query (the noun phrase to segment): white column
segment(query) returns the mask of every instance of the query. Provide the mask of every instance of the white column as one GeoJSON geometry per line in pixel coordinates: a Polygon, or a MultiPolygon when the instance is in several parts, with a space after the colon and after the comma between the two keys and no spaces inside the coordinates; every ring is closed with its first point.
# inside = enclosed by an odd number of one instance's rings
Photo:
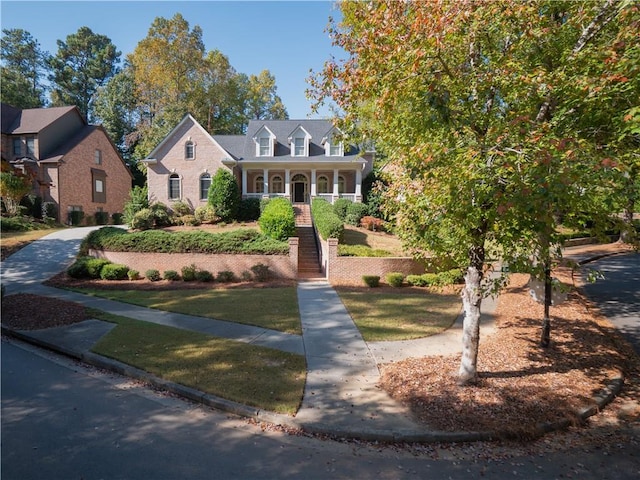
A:
{"type": "Polygon", "coordinates": [[[247,193],[247,172],[244,168],[242,171],[242,196],[244,197],[247,193]]]}
{"type": "Polygon", "coordinates": [[[311,194],[310,192],[311,198],[312,198],[316,197],[317,193],[316,180],[316,169],[312,169],[311,172],[311,194]]]}
{"type": "Polygon", "coordinates": [[[339,195],[339,190],[338,177],[339,173],[338,169],[334,169],[333,174],[333,196],[338,197],[339,195]]]}
{"type": "Polygon", "coordinates": [[[361,192],[362,174],[362,170],[357,168],[356,172],[355,189],[355,193],[356,197],[361,196],[361,192]]]}
{"type": "Polygon", "coordinates": [[[285,193],[286,197],[290,199],[291,198],[290,185],[290,169],[285,169],[285,193]]]}
{"type": "Polygon", "coordinates": [[[268,195],[269,189],[268,185],[269,181],[269,175],[268,177],[269,171],[268,169],[263,169],[263,181],[264,179],[263,185],[264,185],[263,189],[263,193],[264,195],[268,195]]]}

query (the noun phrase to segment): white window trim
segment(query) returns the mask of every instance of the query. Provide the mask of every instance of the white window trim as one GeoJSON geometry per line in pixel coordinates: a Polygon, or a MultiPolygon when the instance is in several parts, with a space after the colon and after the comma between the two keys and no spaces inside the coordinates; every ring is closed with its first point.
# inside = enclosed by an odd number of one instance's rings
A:
{"type": "Polygon", "coordinates": [[[179,175],[175,173],[171,173],[168,178],[168,182],[167,186],[168,190],[167,193],[169,201],[170,200],[180,200],[182,197],[182,177],[179,175]],[[176,178],[177,176],[178,186],[178,196],[176,197],[172,197],[171,194],[171,186],[172,178],[176,178]]]}

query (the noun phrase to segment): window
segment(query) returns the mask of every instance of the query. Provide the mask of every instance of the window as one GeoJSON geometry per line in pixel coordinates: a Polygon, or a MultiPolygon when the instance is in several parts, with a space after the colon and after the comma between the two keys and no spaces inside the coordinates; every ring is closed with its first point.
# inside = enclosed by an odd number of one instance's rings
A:
{"type": "Polygon", "coordinates": [[[101,165],[102,163],[102,154],[101,150],[96,149],[94,155],[94,163],[97,165],[101,165]]]}
{"type": "Polygon", "coordinates": [[[255,193],[263,193],[264,191],[264,177],[262,176],[258,176],[255,180],[255,193]]]}
{"type": "Polygon", "coordinates": [[[26,138],[26,155],[31,155],[32,157],[35,153],[35,138],[31,136],[26,138]]]}
{"type": "Polygon", "coordinates": [[[211,184],[211,178],[210,174],[206,173],[205,173],[200,176],[200,200],[207,200],[209,188],[211,184]]]}
{"type": "Polygon", "coordinates": [[[338,193],[341,194],[345,193],[345,179],[344,177],[340,175],[338,178],[338,193]]]}
{"type": "Polygon", "coordinates": [[[92,169],[92,201],[96,203],[106,203],[106,174],[103,170],[92,169]]]}
{"type": "Polygon", "coordinates": [[[259,140],[259,156],[270,156],[270,138],[268,137],[260,137],[259,140]]]}
{"type": "Polygon", "coordinates": [[[271,189],[271,193],[282,193],[284,192],[283,185],[283,181],[281,176],[277,175],[272,177],[272,180],[270,186],[271,189]]]}
{"type": "Polygon", "coordinates": [[[342,156],[342,145],[339,143],[331,143],[329,149],[329,156],[342,156]]]}
{"type": "Polygon", "coordinates": [[[298,137],[294,138],[294,156],[305,156],[305,138],[303,137],[298,137]]]}
{"type": "Polygon", "coordinates": [[[188,140],[185,144],[185,159],[194,159],[195,157],[195,146],[193,142],[188,140]]]}
{"type": "Polygon", "coordinates": [[[13,138],[13,154],[16,155],[21,155],[22,151],[22,143],[21,138],[13,138]]]}
{"type": "Polygon", "coordinates": [[[324,194],[329,193],[329,185],[328,178],[324,175],[322,175],[318,177],[317,182],[317,192],[320,194],[324,194]]]}
{"type": "Polygon", "coordinates": [[[180,177],[176,174],[172,174],[169,178],[169,200],[175,200],[180,199],[180,177]]]}

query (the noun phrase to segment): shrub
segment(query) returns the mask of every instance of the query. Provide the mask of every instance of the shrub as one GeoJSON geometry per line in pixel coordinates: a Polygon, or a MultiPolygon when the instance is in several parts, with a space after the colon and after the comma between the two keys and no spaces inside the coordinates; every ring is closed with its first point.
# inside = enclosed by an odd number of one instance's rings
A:
{"type": "Polygon", "coordinates": [[[333,206],[333,210],[336,215],[340,218],[340,220],[344,222],[349,208],[353,202],[351,200],[340,198],[334,202],[333,206]]]}
{"type": "Polygon", "coordinates": [[[180,276],[177,271],[173,270],[168,270],[164,272],[163,276],[163,280],[174,281],[180,280],[180,276]]]}
{"type": "Polygon", "coordinates": [[[269,266],[260,263],[255,265],[251,267],[255,280],[259,282],[264,282],[268,280],[270,275],[269,266]]]}
{"type": "Polygon", "coordinates": [[[42,216],[42,198],[36,195],[32,194],[28,194],[23,197],[20,202],[20,205],[25,208],[24,214],[31,217],[40,219],[42,216]]]}
{"type": "Polygon", "coordinates": [[[193,210],[190,205],[183,201],[179,200],[174,202],[171,206],[171,210],[178,216],[193,215],[193,210]]]}
{"type": "Polygon", "coordinates": [[[405,277],[403,273],[397,272],[391,272],[387,274],[385,278],[387,283],[393,287],[401,287],[404,281],[405,277]]]}
{"type": "Polygon", "coordinates": [[[244,281],[251,281],[253,278],[252,274],[248,271],[243,271],[241,275],[241,280],[244,281]]]}
{"type": "Polygon", "coordinates": [[[48,218],[57,218],[57,207],[55,203],[53,202],[43,202],[42,205],[42,217],[44,221],[48,218]]]}
{"type": "Polygon", "coordinates": [[[195,264],[190,264],[192,265],[182,267],[181,271],[182,275],[182,279],[186,282],[193,281],[196,279],[196,274],[197,270],[195,264]]]}
{"type": "Polygon", "coordinates": [[[363,282],[369,287],[374,288],[379,286],[380,277],[379,276],[371,275],[366,275],[362,276],[362,278],[363,282]]]}
{"type": "Polygon", "coordinates": [[[27,231],[32,230],[32,223],[26,220],[22,217],[0,217],[0,227],[1,231],[5,232],[16,231],[27,231]]]}
{"type": "Polygon", "coordinates": [[[140,273],[136,270],[135,270],[132,269],[127,272],[127,276],[130,281],[140,280],[140,273]]]}
{"type": "Polygon", "coordinates": [[[232,221],[237,218],[240,200],[240,193],[236,179],[230,171],[223,168],[219,168],[213,178],[208,193],[208,204],[213,207],[216,213],[223,221],[227,222],[232,221]]]}
{"type": "Polygon", "coordinates": [[[251,197],[241,200],[238,213],[238,220],[243,221],[257,221],[262,213],[261,207],[261,203],[260,199],[251,197]]]}
{"type": "Polygon", "coordinates": [[[462,270],[458,268],[453,269],[439,273],[438,276],[438,281],[440,285],[446,285],[462,283],[464,282],[464,275],[462,270]]]}
{"type": "Polygon", "coordinates": [[[367,205],[359,202],[354,202],[349,205],[347,210],[347,214],[345,218],[346,223],[351,225],[358,226],[360,221],[362,217],[368,214],[369,209],[367,205]]]}
{"type": "Polygon", "coordinates": [[[169,211],[168,207],[164,204],[159,202],[153,204],[149,207],[152,213],[155,227],[158,228],[164,227],[172,225],[172,218],[169,211]]]}
{"type": "Polygon", "coordinates": [[[382,232],[385,231],[384,221],[378,218],[370,216],[365,216],[360,219],[360,225],[364,228],[371,231],[378,231],[382,232]]]}
{"type": "Polygon", "coordinates": [[[227,283],[234,282],[235,280],[235,274],[231,271],[221,271],[217,273],[216,281],[223,283],[227,283]]]}
{"type": "Polygon", "coordinates": [[[154,224],[154,216],[152,211],[148,208],[144,208],[134,214],[129,222],[129,227],[135,230],[147,230],[153,228],[154,224]]]}
{"type": "Polygon", "coordinates": [[[87,262],[93,257],[78,257],[72,265],[68,267],[67,272],[68,275],[73,278],[79,279],[86,278],[90,278],[87,269],[87,262]]]}
{"type": "Polygon", "coordinates": [[[195,273],[195,280],[199,281],[200,282],[210,282],[214,280],[213,274],[211,272],[204,270],[197,270],[195,273]]]}
{"type": "Polygon", "coordinates": [[[219,220],[215,213],[215,209],[209,205],[204,205],[196,208],[194,214],[195,218],[198,222],[203,223],[212,224],[219,220]]]}
{"type": "Polygon", "coordinates": [[[390,252],[380,249],[373,249],[370,247],[363,245],[354,245],[338,244],[338,255],[341,256],[368,257],[386,257],[393,256],[390,252]]]}
{"type": "Polygon", "coordinates": [[[68,213],[68,223],[73,226],[76,226],[81,225],[84,218],[84,211],[74,210],[69,212],[68,213]]]}
{"type": "Polygon", "coordinates": [[[344,225],[338,216],[334,213],[332,205],[323,198],[315,198],[312,202],[312,213],[315,225],[319,233],[323,239],[336,238],[340,241],[342,240],[344,232],[344,225]]]}
{"type": "Polygon", "coordinates": [[[145,277],[149,280],[153,282],[161,280],[160,272],[156,269],[150,269],[145,271],[145,277]]]}
{"type": "Polygon", "coordinates": [[[191,226],[196,226],[200,225],[201,221],[200,223],[195,216],[196,215],[184,215],[179,217],[178,218],[176,222],[176,223],[180,225],[191,226]]]}
{"type": "Polygon", "coordinates": [[[123,222],[124,215],[121,213],[116,212],[111,215],[111,223],[114,225],[121,225],[123,222]]]}
{"type": "Polygon", "coordinates": [[[426,281],[424,280],[422,275],[408,275],[406,278],[407,283],[412,286],[421,287],[427,286],[428,285],[426,281]]]}
{"type": "Polygon", "coordinates": [[[108,212],[98,211],[95,214],[95,220],[97,225],[104,225],[108,224],[109,220],[109,216],[108,212]]]}
{"type": "Polygon", "coordinates": [[[129,197],[124,206],[123,213],[123,217],[125,222],[130,226],[136,213],[144,209],[149,208],[148,193],[147,187],[135,186],[129,193],[129,197]]]}
{"type": "Polygon", "coordinates": [[[284,241],[288,238],[295,235],[296,230],[295,223],[295,214],[290,201],[284,198],[276,198],[271,200],[262,213],[258,221],[262,232],[269,237],[278,240],[284,241]]]}
{"type": "Polygon", "coordinates": [[[267,197],[263,197],[259,199],[260,203],[260,213],[262,213],[269,203],[271,199],[272,198],[267,197]]]}
{"type": "Polygon", "coordinates": [[[86,268],[88,276],[95,279],[100,278],[103,267],[111,263],[109,260],[97,258],[89,258],[86,262],[86,268]]]}
{"type": "Polygon", "coordinates": [[[103,266],[100,272],[100,278],[104,280],[123,280],[128,278],[129,269],[126,265],[109,263],[103,266]]]}

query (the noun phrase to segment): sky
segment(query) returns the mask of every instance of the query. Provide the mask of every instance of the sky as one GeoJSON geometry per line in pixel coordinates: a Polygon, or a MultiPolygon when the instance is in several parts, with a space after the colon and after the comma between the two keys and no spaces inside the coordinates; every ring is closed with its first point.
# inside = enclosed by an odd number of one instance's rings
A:
{"type": "Polygon", "coordinates": [[[277,91],[292,119],[327,117],[331,114],[327,106],[311,116],[311,103],[305,96],[311,69],[315,72],[321,71],[324,64],[333,55],[340,58],[345,56],[337,47],[333,47],[326,31],[330,16],[339,17],[339,13],[333,1],[308,0],[304,1],[219,1],[215,0],[185,1],[14,1],[1,0],[0,5],[0,24],[3,29],[24,29],[39,42],[41,49],[55,55],[58,49],[57,40],[63,40],[85,25],[95,33],[107,36],[122,54],[122,59],[134,50],[139,41],[145,38],[154,19],[158,17],[169,19],[179,12],[186,19],[191,30],[196,24],[201,27],[206,51],[218,50],[228,57],[231,64],[238,72],[250,75],[268,69],[276,78],[277,91]]]}

